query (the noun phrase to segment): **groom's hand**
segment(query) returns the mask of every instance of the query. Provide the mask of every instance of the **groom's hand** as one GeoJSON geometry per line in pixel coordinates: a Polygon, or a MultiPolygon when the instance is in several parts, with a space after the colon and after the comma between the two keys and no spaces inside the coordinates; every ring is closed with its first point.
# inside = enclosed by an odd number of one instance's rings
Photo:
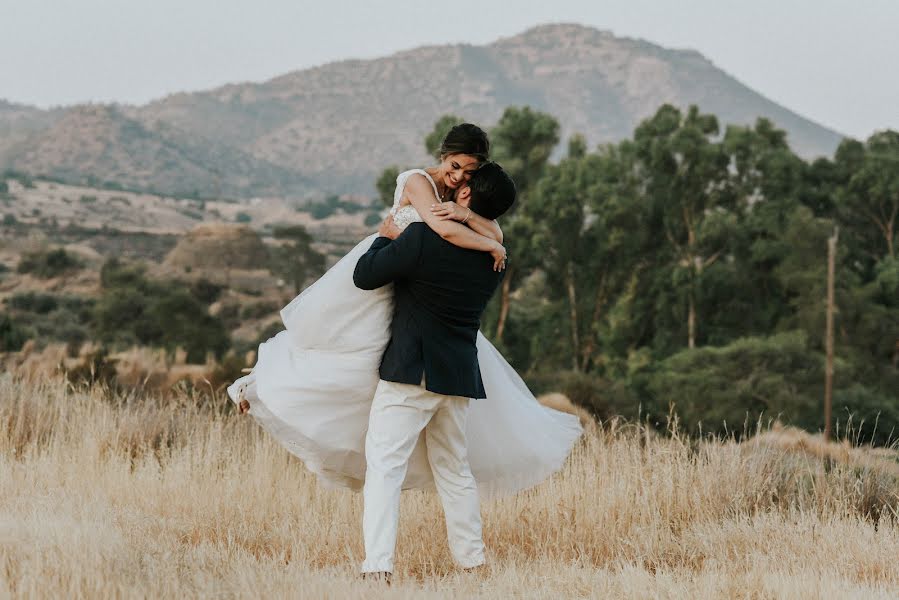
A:
{"type": "Polygon", "coordinates": [[[395,240],[402,232],[395,223],[392,215],[389,215],[381,224],[378,231],[380,236],[395,240]]]}

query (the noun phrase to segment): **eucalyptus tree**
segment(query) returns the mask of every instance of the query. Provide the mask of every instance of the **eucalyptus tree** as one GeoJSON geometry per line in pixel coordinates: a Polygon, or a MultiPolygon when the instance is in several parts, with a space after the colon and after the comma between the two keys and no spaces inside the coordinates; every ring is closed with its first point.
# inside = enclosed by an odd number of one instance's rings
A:
{"type": "Polygon", "coordinates": [[[535,247],[540,250],[537,258],[548,279],[548,289],[555,299],[565,303],[571,350],[569,359],[572,370],[585,371],[599,363],[598,341],[607,306],[632,272],[639,257],[640,238],[644,229],[641,222],[641,210],[636,197],[631,145],[626,142],[619,145],[607,145],[590,154],[572,153],[558,164],[549,168],[534,191],[532,199],[525,210],[535,224],[535,247]]]}
{"type": "Polygon", "coordinates": [[[527,107],[507,107],[497,125],[489,131],[491,143],[491,157],[502,165],[514,180],[518,191],[518,201],[506,218],[500,220],[506,234],[504,243],[510,257],[499,295],[499,306],[494,336],[496,341],[502,342],[512,300],[512,290],[534,267],[531,250],[533,232],[532,219],[527,215],[531,191],[544,173],[553,150],[559,142],[559,122],[549,114],[533,110],[527,107]]]}
{"type": "Polygon", "coordinates": [[[837,154],[837,163],[846,163],[852,174],[837,196],[837,217],[845,233],[850,236],[857,251],[856,258],[869,275],[877,263],[885,258],[896,259],[899,246],[899,132],[886,130],[873,134],[861,148],[857,142],[848,141],[843,144],[837,154]]]}
{"type": "Polygon", "coordinates": [[[685,326],[687,347],[695,348],[701,316],[697,313],[697,302],[701,289],[704,272],[727,254],[729,237],[737,224],[732,213],[735,198],[729,182],[729,158],[722,144],[717,139],[720,130],[715,115],[702,114],[696,106],[691,106],[685,114],[672,105],[663,105],[653,117],[642,122],[635,132],[634,140],[645,183],[645,189],[673,262],[670,271],[670,282],[686,304],[685,326]]]}

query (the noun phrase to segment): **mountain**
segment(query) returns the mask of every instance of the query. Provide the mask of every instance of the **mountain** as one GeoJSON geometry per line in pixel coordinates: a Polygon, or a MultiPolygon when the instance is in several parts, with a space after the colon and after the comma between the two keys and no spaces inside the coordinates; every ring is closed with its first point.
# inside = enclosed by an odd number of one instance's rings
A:
{"type": "MultiPolygon", "coordinates": [[[[792,147],[803,156],[832,155],[842,136],[771,101],[734,79],[696,51],[671,49],[584,26],[559,24],[540,26],[484,46],[464,44],[422,47],[373,60],[349,60],[293,72],[262,83],[229,84],[209,91],[175,94],[142,106],[76,106],[58,114],[18,106],[21,121],[11,141],[0,137],[0,166],[72,180],[88,178],[116,182],[127,187],[177,193],[196,190],[203,195],[255,196],[342,192],[372,193],[375,176],[388,164],[416,165],[428,162],[422,140],[441,114],[451,113],[488,126],[494,124],[508,105],[528,105],[558,117],[564,137],[580,131],[591,145],[629,137],[638,123],[666,102],[681,106],[697,103],[704,112],[717,114],[722,124],[750,124],[763,115],[787,131],[792,147]]],[[[0,103],[0,133],[8,120],[0,103]]]]}

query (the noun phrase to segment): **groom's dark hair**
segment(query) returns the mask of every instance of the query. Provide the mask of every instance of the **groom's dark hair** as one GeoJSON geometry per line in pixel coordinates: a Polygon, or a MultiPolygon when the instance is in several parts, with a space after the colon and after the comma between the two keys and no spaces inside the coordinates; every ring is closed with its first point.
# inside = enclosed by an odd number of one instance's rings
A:
{"type": "Polygon", "coordinates": [[[473,212],[487,219],[494,220],[509,210],[514,203],[517,195],[516,187],[511,177],[497,163],[490,161],[482,164],[473,174],[468,184],[471,192],[469,207],[473,212]]]}

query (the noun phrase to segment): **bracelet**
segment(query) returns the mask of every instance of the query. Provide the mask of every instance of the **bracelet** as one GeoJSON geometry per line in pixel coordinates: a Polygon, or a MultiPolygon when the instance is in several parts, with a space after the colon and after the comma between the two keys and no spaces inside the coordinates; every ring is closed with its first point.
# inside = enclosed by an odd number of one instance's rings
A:
{"type": "Polygon", "coordinates": [[[468,221],[471,216],[472,212],[472,211],[469,207],[468,209],[468,213],[466,217],[461,223],[464,224],[468,221]]]}

